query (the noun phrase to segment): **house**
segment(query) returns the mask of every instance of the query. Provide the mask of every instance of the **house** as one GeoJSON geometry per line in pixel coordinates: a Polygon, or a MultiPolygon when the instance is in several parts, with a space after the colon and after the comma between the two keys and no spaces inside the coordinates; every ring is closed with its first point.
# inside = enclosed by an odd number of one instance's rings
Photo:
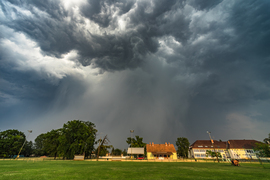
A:
{"type": "Polygon", "coordinates": [[[232,159],[257,159],[257,157],[254,151],[254,149],[256,145],[256,143],[260,143],[259,141],[253,140],[228,140],[227,142],[228,150],[232,159]]]}
{"type": "Polygon", "coordinates": [[[237,140],[219,141],[213,140],[213,144],[210,140],[196,140],[189,148],[189,157],[192,158],[210,158],[212,157],[207,157],[207,153],[206,155],[207,150],[219,152],[224,160],[228,158],[233,159],[257,159],[256,155],[254,151],[254,146],[255,148],[256,144],[261,142],[254,140],[237,140]]]}
{"type": "Polygon", "coordinates": [[[219,152],[224,159],[229,158],[229,155],[226,149],[226,142],[222,141],[219,141],[213,140],[213,144],[210,140],[198,140],[194,142],[194,143],[190,145],[189,150],[189,157],[191,158],[213,158],[209,156],[207,157],[207,152],[208,150],[213,151],[219,152]]]}
{"type": "Polygon", "coordinates": [[[146,145],[147,157],[149,159],[162,159],[160,160],[167,159],[177,159],[177,154],[174,145],[166,142],[165,144],[154,144],[153,142],[146,145]]]}

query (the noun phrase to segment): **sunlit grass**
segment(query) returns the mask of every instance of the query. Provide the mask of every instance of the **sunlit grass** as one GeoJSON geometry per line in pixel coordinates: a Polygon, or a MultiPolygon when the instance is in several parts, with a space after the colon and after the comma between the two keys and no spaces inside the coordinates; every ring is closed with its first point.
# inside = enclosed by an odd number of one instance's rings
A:
{"type": "Polygon", "coordinates": [[[85,161],[63,161],[59,160],[55,161],[16,161],[0,161],[0,179],[68,179],[261,179],[270,179],[270,165],[268,164],[261,165],[257,163],[242,163],[240,167],[231,166],[229,163],[221,163],[175,162],[107,162],[85,161]]]}

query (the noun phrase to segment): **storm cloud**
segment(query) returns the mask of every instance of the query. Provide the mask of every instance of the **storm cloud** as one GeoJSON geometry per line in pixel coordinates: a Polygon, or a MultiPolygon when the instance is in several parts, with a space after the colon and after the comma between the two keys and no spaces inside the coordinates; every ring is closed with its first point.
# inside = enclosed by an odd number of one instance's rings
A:
{"type": "Polygon", "coordinates": [[[174,143],[177,137],[186,137],[192,142],[198,139],[207,139],[207,130],[212,132],[215,139],[250,139],[263,140],[269,132],[270,82],[270,24],[269,1],[252,1],[210,0],[204,1],[192,0],[188,1],[172,0],[147,1],[141,0],[124,1],[120,0],[103,0],[99,1],[89,0],[72,1],[68,0],[25,1],[5,0],[0,2],[0,108],[0,130],[14,128],[25,131],[29,128],[33,129],[33,139],[40,134],[60,127],[66,122],[73,119],[88,120],[96,124],[100,134],[108,134],[110,140],[115,147],[126,148],[126,139],[129,135],[129,130],[134,129],[136,135],[142,136],[146,142],[162,143],[167,142],[174,143]]]}

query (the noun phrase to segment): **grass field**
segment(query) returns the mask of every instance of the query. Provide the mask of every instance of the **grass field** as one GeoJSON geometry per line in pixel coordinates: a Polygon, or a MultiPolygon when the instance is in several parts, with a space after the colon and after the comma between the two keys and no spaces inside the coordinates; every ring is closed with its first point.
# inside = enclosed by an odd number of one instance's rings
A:
{"type": "Polygon", "coordinates": [[[13,160],[11,161],[0,161],[0,180],[11,179],[13,180],[18,179],[22,180],[25,179],[35,179],[33,180],[42,179],[156,179],[154,180],[161,179],[234,179],[232,180],[241,179],[256,179],[261,180],[266,179],[270,179],[270,164],[263,166],[259,164],[246,163],[242,163],[240,167],[231,166],[229,163],[209,163],[187,162],[117,162],[75,161],[63,161],[59,160],[53,161],[17,161],[13,160]]]}

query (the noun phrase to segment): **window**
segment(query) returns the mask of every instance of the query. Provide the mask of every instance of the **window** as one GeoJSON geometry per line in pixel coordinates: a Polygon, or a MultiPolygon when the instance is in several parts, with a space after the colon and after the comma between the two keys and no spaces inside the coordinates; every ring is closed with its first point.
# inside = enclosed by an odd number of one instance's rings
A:
{"type": "Polygon", "coordinates": [[[254,151],[252,150],[246,150],[247,153],[254,153],[254,151]]]}
{"type": "Polygon", "coordinates": [[[200,152],[200,150],[196,149],[192,150],[195,152],[200,152]]]}
{"type": "Polygon", "coordinates": [[[195,157],[200,157],[200,154],[195,154],[195,157]]]}
{"type": "Polygon", "coordinates": [[[204,147],[202,146],[197,146],[200,147],[204,147]]]}
{"type": "Polygon", "coordinates": [[[205,152],[205,150],[203,149],[201,149],[200,152],[205,152]]]}

